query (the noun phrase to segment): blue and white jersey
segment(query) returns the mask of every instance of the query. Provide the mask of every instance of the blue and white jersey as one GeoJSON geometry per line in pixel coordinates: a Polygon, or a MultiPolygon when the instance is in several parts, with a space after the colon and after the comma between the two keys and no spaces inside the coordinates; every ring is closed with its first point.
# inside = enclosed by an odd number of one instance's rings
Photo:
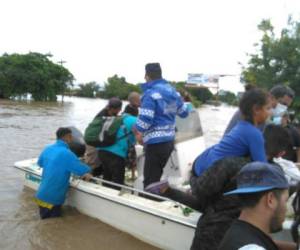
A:
{"type": "Polygon", "coordinates": [[[180,95],[167,81],[163,79],[159,79],[146,83],[141,86],[144,93],[141,100],[141,106],[139,114],[136,125],[137,130],[143,134],[143,140],[144,144],[152,144],[166,142],[171,141],[175,139],[175,120],[176,114],[183,118],[187,117],[189,112],[187,107],[182,100],[180,95]]]}

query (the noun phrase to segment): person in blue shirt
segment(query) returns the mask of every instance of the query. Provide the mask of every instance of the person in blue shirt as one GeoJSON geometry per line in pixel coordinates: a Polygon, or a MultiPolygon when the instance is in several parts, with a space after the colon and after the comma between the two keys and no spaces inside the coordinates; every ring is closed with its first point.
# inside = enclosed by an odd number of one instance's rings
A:
{"type": "Polygon", "coordinates": [[[136,125],[137,135],[140,143],[144,144],[145,155],[144,174],[144,187],[147,187],[151,183],[159,181],[162,175],[164,166],[165,166],[174,148],[175,130],[175,117],[178,115],[183,118],[187,117],[189,112],[180,95],[167,81],[162,78],[162,71],[159,63],[150,63],[145,66],[146,73],[145,78],[147,82],[141,85],[143,93],[140,110],[136,125]]]}
{"type": "Polygon", "coordinates": [[[196,176],[200,176],[205,170],[213,165],[217,161],[227,157],[250,157],[251,161],[258,161],[265,162],[267,161],[264,147],[264,141],[262,133],[257,127],[261,124],[265,123],[271,114],[271,104],[269,94],[261,89],[256,88],[246,92],[241,99],[239,106],[239,108],[242,114],[242,120],[238,122],[236,126],[227,134],[223,137],[219,143],[209,148],[198,156],[194,163],[193,172],[196,176]]]}
{"type": "MultiPolygon", "coordinates": [[[[114,182],[120,184],[124,184],[125,173],[126,161],[130,147],[135,145],[136,141],[135,136],[133,132],[133,126],[135,125],[137,117],[136,118],[136,113],[138,110],[138,108],[127,108],[128,106],[125,109],[125,113],[122,114],[123,122],[121,126],[118,130],[116,135],[117,139],[113,145],[105,147],[97,147],[99,159],[101,160],[103,169],[103,179],[105,180],[114,182]]],[[[122,104],[121,100],[119,107],[121,111],[122,104]]],[[[138,97],[136,95],[135,98],[140,97],[137,93],[138,97]]],[[[114,186],[108,185],[112,187],[114,186]]],[[[117,115],[117,113],[114,114],[117,115]]]]}
{"type": "Polygon", "coordinates": [[[77,156],[70,150],[69,145],[72,141],[72,131],[68,128],[59,128],[56,132],[57,142],[46,147],[39,156],[37,164],[43,169],[41,182],[35,197],[36,197],[36,201],[39,207],[40,215],[41,219],[43,219],[61,216],[61,207],[64,203],[67,191],[68,191],[70,175],[73,174],[80,176],[87,181],[92,177],[89,173],[90,169],[86,164],[81,163],[77,156]]]}

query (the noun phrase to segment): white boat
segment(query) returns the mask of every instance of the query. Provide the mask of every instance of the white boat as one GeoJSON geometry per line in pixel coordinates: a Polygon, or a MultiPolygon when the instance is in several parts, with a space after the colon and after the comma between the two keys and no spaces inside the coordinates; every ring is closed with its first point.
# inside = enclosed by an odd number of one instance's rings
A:
{"type": "MultiPolygon", "coordinates": [[[[86,182],[77,178],[72,178],[66,204],[75,207],[82,213],[100,220],[118,229],[128,233],[139,239],[152,245],[164,249],[178,249],[182,250],[190,248],[198,220],[201,215],[199,212],[193,211],[187,214],[184,213],[186,207],[179,203],[168,199],[153,195],[156,198],[160,199],[160,201],[156,201],[139,196],[138,193],[147,194],[142,191],[143,171],[142,172],[144,158],[140,147],[138,150],[138,177],[134,184],[134,188],[124,187],[119,191],[102,185],[102,180],[94,178],[94,182],[86,182]]],[[[173,153],[164,170],[163,178],[168,178],[170,183],[180,188],[184,188],[188,180],[192,162],[196,157],[200,153],[205,149],[204,141],[198,112],[195,112],[186,120],[177,119],[177,142],[173,153]]],[[[15,167],[23,171],[24,175],[24,185],[37,191],[41,179],[42,170],[36,163],[37,159],[30,159],[14,163],[15,167]]],[[[290,229],[292,221],[287,219],[284,223],[284,230],[273,237],[284,240],[291,240],[289,229],[290,229]]]]}
{"type": "MultiPolygon", "coordinates": [[[[153,195],[160,200],[153,200],[137,195],[141,193],[147,194],[142,191],[144,154],[139,146],[138,149],[138,177],[135,182],[133,188],[123,187],[120,191],[102,185],[102,180],[94,178],[94,182],[87,182],[76,178],[72,178],[66,204],[74,207],[82,213],[100,220],[118,229],[128,233],[139,239],[157,247],[164,249],[190,249],[191,244],[196,226],[200,213],[193,211],[186,214],[185,206],[177,202],[153,195]]],[[[188,182],[189,174],[193,161],[205,148],[202,130],[198,112],[194,111],[186,120],[177,119],[177,132],[175,149],[170,158],[164,170],[162,178],[168,178],[170,183],[179,187],[184,187],[184,183],[188,182]]],[[[42,170],[36,163],[38,159],[31,159],[17,162],[13,165],[24,172],[24,185],[37,191],[41,178],[42,170]]]]}

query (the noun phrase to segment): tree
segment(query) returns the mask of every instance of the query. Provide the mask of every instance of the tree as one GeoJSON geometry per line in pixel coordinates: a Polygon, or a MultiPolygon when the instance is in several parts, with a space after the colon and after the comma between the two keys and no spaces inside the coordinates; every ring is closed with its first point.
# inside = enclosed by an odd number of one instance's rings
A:
{"type": "Polygon", "coordinates": [[[128,96],[130,92],[134,91],[137,92],[141,92],[140,87],[136,85],[128,83],[125,78],[126,77],[118,77],[118,75],[114,75],[114,76],[108,78],[107,83],[105,83],[104,91],[102,93],[101,91],[100,97],[105,98],[109,98],[115,96],[119,97],[121,99],[127,99],[128,96]]]}
{"type": "Polygon", "coordinates": [[[79,89],[75,91],[75,95],[77,96],[84,97],[95,97],[100,88],[100,86],[95,82],[88,82],[90,83],[83,84],[79,84],[79,89]]]}
{"type": "Polygon", "coordinates": [[[0,97],[5,98],[9,98],[23,95],[29,93],[31,94],[34,100],[43,101],[55,101],[58,94],[64,94],[65,90],[71,85],[74,78],[72,74],[67,69],[60,65],[56,64],[49,60],[50,55],[48,54],[44,55],[39,53],[32,52],[23,55],[19,54],[10,54],[12,55],[4,54],[0,59],[0,97]]]}
{"type": "Polygon", "coordinates": [[[255,44],[257,50],[255,54],[250,54],[249,57],[248,66],[242,68],[242,80],[248,83],[252,83],[265,88],[269,89],[277,84],[282,84],[290,86],[296,93],[296,97],[293,106],[296,110],[300,111],[300,84],[299,86],[300,78],[300,23],[295,21],[290,17],[286,28],[282,29],[281,33],[279,37],[275,37],[274,28],[269,20],[264,20],[258,25],[258,29],[262,32],[262,37],[259,43],[255,44]]]}

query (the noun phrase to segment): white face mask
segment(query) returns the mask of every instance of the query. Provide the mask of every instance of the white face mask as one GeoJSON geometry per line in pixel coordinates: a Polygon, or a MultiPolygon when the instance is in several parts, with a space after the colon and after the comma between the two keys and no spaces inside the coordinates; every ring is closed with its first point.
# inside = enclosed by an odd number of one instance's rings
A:
{"type": "Polygon", "coordinates": [[[272,121],[273,121],[273,124],[277,125],[281,125],[282,119],[282,117],[280,116],[276,116],[278,117],[274,117],[272,121]]]}
{"type": "Polygon", "coordinates": [[[279,117],[283,116],[283,115],[287,110],[287,106],[280,103],[277,103],[276,107],[272,110],[272,116],[275,117],[279,117]]]}

